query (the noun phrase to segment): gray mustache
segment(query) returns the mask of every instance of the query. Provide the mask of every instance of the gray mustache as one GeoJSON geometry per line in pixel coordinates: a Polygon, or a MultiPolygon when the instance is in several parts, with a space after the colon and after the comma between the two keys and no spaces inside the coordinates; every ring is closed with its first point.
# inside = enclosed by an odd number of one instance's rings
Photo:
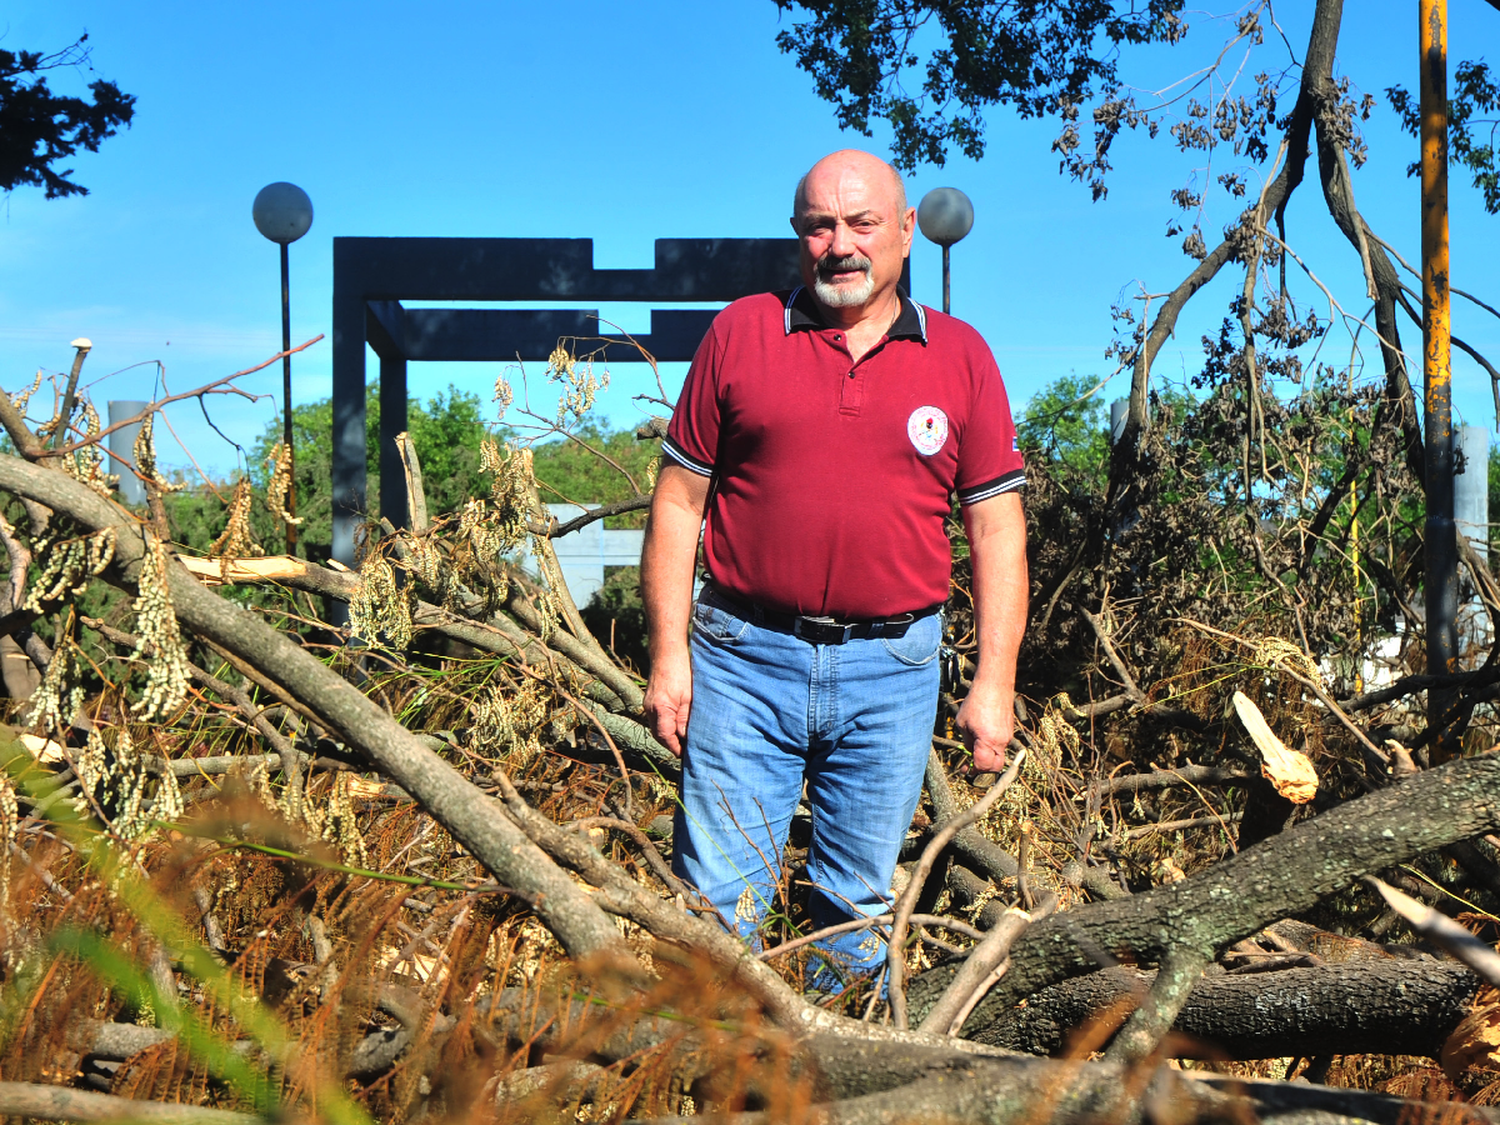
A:
{"type": "Polygon", "coordinates": [[[818,273],[825,275],[856,270],[868,273],[872,265],[871,260],[861,255],[853,255],[839,258],[826,257],[818,262],[818,273]]]}

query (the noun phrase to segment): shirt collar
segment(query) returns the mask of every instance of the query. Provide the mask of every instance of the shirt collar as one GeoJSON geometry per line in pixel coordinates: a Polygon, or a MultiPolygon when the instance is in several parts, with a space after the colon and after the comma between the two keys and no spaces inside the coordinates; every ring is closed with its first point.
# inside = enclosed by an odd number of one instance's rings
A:
{"type": "MultiPolygon", "coordinates": [[[[785,333],[789,335],[796,330],[820,330],[830,327],[823,318],[821,308],[804,286],[798,286],[787,296],[784,306],[785,333]]],[[[888,338],[910,338],[919,340],[925,345],[927,341],[926,310],[914,302],[898,286],[896,295],[900,303],[900,313],[886,334],[888,338]]]]}

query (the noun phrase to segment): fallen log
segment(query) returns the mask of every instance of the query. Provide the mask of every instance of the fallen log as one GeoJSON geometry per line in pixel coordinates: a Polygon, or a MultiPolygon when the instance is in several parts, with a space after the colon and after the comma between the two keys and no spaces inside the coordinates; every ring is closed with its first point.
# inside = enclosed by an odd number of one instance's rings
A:
{"type": "MultiPolygon", "coordinates": [[[[610,955],[630,960],[618,928],[581,888],[543,854],[496,804],[377,705],[303,649],[252,614],[221,599],[175,563],[167,567],[168,589],[177,618],[184,627],[261,669],[275,669],[275,681],[316,715],[319,722],[365,755],[406,790],[501,882],[525,894],[561,943],[575,956],[610,955]]],[[[145,531],[116,506],[78,481],[13,457],[0,457],[0,489],[43,504],[89,530],[116,529],[115,559],[104,577],[133,591],[137,586],[148,548],[145,531]]]]}
{"type": "MultiPolygon", "coordinates": [[[[1172,1027],[1178,1033],[1170,1052],[1178,1057],[1246,1060],[1303,1055],[1374,1053],[1438,1057],[1445,1041],[1467,1014],[1480,982],[1466,967],[1452,962],[1387,958],[1256,973],[1205,975],[1193,990],[1172,1027]]],[[[967,1023],[962,1034],[979,1042],[1033,1054],[1050,1055],[1062,1052],[1073,1032],[1114,1011],[1117,1023],[1152,984],[1155,973],[1116,967],[1054,985],[1030,996],[1024,1006],[995,1014],[990,1024],[967,1023]]]]}
{"type": "MultiPolygon", "coordinates": [[[[976,1021],[994,1024],[1006,1008],[1046,987],[1121,961],[1155,964],[1171,950],[1190,950],[1208,959],[1277,920],[1306,909],[1355,883],[1361,876],[1500,827],[1500,757],[1492,754],[1456,760],[1328,811],[1175,884],[1159,887],[1116,901],[1096,902],[1053,915],[1030,927],[1012,952],[1010,970],[973,1014],[976,1021]]],[[[919,996],[931,998],[942,989],[936,980],[924,985],[913,982],[913,1011],[918,1011],[919,996]]]]}
{"type": "Polygon", "coordinates": [[[0,1116],[19,1117],[48,1121],[98,1121],[149,1122],[155,1125],[260,1125],[265,1120],[257,1115],[188,1105],[160,1103],[36,1083],[0,1082],[0,1116]]]}

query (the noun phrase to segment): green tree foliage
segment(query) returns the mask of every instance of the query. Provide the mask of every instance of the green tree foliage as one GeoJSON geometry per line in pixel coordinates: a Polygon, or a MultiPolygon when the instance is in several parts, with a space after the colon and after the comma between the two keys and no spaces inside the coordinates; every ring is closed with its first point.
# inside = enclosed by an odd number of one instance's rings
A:
{"type": "Polygon", "coordinates": [[[1020,446],[1028,456],[1040,456],[1063,472],[1102,482],[1108,466],[1109,452],[1108,412],[1096,382],[1088,377],[1071,374],[1059,378],[1031,397],[1017,422],[1017,435],[1020,446]]]}
{"type": "Polygon", "coordinates": [[[56,94],[50,89],[45,71],[88,66],[87,34],[70,46],[54,53],[0,50],[0,188],[7,192],[18,186],[43,186],[47,199],[88,194],[88,189],[71,179],[73,168],[57,169],[54,165],[73,156],[80,148],[96,153],[101,142],[132,122],[135,97],[121,92],[115,83],[97,79],[88,86],[93,100],[56,94]]]}
{"type": "Polygon", "coordinates": [[[1491,546],[1491,559],[1492,569],[1500,564],[1500,443],[1497,443],[1497,434],[1491,433],[1490,454],[1488,462],[1488,505],[1489,539],[1491,546]]]}
{"type": "MultiPolygon", "coordinates": [[[[1471,171],[1475,187],[1482,192],[1486,211],[1492,215],[1500,211],[1500,175],[1494,137],[1500,120],[1476,117],[1476,113],[1494,113],[1500,109],[1500,92],[1492,78],[1488,64],[1482,61],[1461,61],[1454,73],[1454,84],[1448,106],[1448,158],[1471,171]]],[[[1419,135],[1420,126],[1419,99],[1413,97],[1404,87],[1398,85],[1385,89],[1390,104],[1400,117],[1404,128],[1414,137],[1419,135]]],[[[1420,171],[1420,161],[1408,165],[1408,174],[1415,177],[1420,171]]]]}
{"type": "Polygon", "coordinates": [[[1175,43],[1187,30],[1179,16],[1181,0],[776,0],[780,12],[794,17],[791,26],[777,33],[777,44],[813,77],[818,94],[836,106],[839,124],[870,136],[870,118],[886,119],[894,130],[894,163],[909,171],[924,162],[942,166],[950,144],[976,160],[985,152],[983,112],[992,105],[1009,106],[1026,118],[1058,113],[1118,87],[1117,58],[1122,44],[1175,43]],[[916,93],[909,92],[905,80],[921,83],[916,93]]]}

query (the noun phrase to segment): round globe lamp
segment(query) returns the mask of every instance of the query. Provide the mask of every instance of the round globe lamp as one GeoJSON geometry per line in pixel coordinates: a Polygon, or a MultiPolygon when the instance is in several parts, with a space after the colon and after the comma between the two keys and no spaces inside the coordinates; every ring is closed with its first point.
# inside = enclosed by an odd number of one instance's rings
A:
{"type": "Polygon", "coordinates": [[[974,213],[971,201],[965,193],[953,187],[940,187],[928,192],[923,198],[918,208],[918,223],[924,237],[942,247],[943,312],[951,312],[951,290],[950,247],[969,233],[973,225],[974,213]]]}

